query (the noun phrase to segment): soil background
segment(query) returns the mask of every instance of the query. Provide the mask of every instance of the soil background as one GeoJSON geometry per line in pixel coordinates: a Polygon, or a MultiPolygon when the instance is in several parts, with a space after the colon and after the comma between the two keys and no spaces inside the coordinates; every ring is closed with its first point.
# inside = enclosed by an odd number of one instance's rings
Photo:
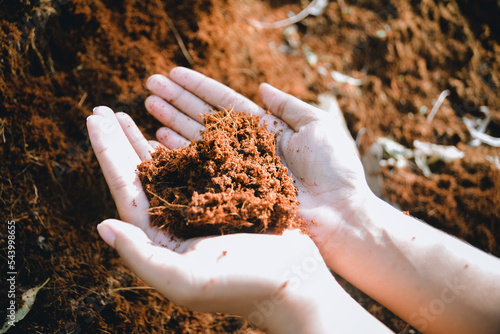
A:
{"type": "MultiPolygon", "coordinates": [[[[297,13],[309,2],[293,0],[191,0],[181,1],[98,0],[0,1],[0,150],[1,274],[8,272],[5,259],[7,221],[16,220],[16,296],[50,278],[26,317],[8,333],[258,333],[242,318],[227,315],[190,312],[166,300],[132,275],[113,251],[100,240],[94,226],[103,219],[118,215],[89,143],[84,121],[97,104],[129,113],[151,139],[159,124],[147,114],[143,102],[148,93],[143,86],[148,75],[167,72],[176,65],[191,67],[227,85],[257,102],[257,86],[265,81],[308,102],[316,102],[319,93],[330,92],[336,96],[354,138],[362,128],[361,149],[364,153],[379,136],[389,137],[411,149],[415,139],[438,144],[454,145],[465,152],[465,157],[448,164],[434,164],[431,177],[425,177],[417,167],[383,167],[383,197],[405,211],[496,256],[500,256],[500,169],[485,157],[500,156],[500,149],[484,145],[469,147],[470,137],[461,117],[478,117],[480,106],[488,106],[493,120],[488,129],[490,135],[500,137],[500,20],[498,0],[402,1],[331,1],[323,14],[303,20],[294,32],[284,34],[284,28],[263,30],[251,26],[246,20],[273,21],[286,18],[290,11],[297,13]],[[432,122],[427,122],[422,106],[430,108],[445,88],[451,92],[432,122]],[[329,72],[337,71],[364,81],[360,87],[334,81],[329,72]],[[317,63],[311,62],[309,50],[317,54],[317,63]]],[[[414,332],[406,323],[338,277],[342,284],[362,305],[396,332],[414,332]]],[[[0,319],[5,319],[7,282],[1,279],[0,319]]]]}

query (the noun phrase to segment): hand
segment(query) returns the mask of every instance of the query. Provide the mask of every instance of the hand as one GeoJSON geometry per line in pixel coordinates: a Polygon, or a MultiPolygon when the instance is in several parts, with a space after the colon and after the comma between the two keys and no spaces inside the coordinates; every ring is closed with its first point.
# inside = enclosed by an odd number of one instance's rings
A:
{"type": "Polygon", "coordinates": [[[346,300],[353,303],[332,277],[313,242],[298,231],[285,231],[282,236],[273,235],[241,234],[184,240],[177,240],[151,226],[148,212],[149,204],[136,173],[136,167],[141,161],[150,157],[150,153],[158,143],[147,141],[129,116],[122,113],[115,113],[107,107],[98,107],[86,121],[92,145],[118,209],[121,218],[129,223],[109,219],[97,226],[103,239],[117,250],[125,262],[139,277],[173,301],[194,310],[212,312],[225,312],[247,316],[254,324],[271,332],[303,332],[315,328],[314,332],[326,332],[329,317],[321,317],[325,310],[331,310],[336,300],[346,300]],[[295,321],[282,321],[291,317],[295,321]]]}
{"type": "Polygon", "coordinates": [[[267,84],[261,84],[259,91],[264,103],[273,115],[266,114],[266,111],[226,86],[189,69],[178,67],[170,71],[170,79],[157,74],[149,78],[147,86],[155,95],[148,97],[146,104],[147,110],[166,126],[158,130],[157,135],[159,142],[171,149],[186,145],[191,140],[198,138],[203,126],[199,114],[210,112],[214,108],[229,108],[257,115],[267,124],[269,130],[277,133],[277,149],[279,155],[292,174],[299,190],[300,216],[309,222],[316,222],[310,225],[310,233],[320,248],[327,240],[331,241],[333,236],[343,224],[348,224],[352,216],[356,214],[357,207],[362,205],[365,196],[371,193],[366,183],[362,166],[351,138],[334,114],[318,109],[276,89],[267,84]],[[336,221],[336,226],[324,226],[324,221],[336,221]],[[326,214],[329,219],[323,219],[326,214]]]}
{"type": "MultiPolygon", "coordinates": [[[[121,217],[129,223],[115,220],[106,220],[97,227],[101,236],[110,246],[115,247],[126,263],[135,273],[170,299],[193,310],[231,313],[246,316],[253,323],[271,333],[330,333],[334,328],[340,332],[365,330],[369,327],[372,332],[385,333],[390,332],[358,304],[337,284],[329,272],[316,247],[308,237],[296,231],[286,231],[280,236],[274,235],[240,234],[185,240],[176,240],[151,226],[148,211],[149,203],[138,178],[136,168],[141,161],[150,157],[150,153],[159,143],[146,140],[130,117],[122,113],[114,114],[111,109],[99,106],[87,120],[90,139],[121,217]]],[[[185,138],[169,129],[159,129],[159,136],[167,147],[177,147],[188,142],[185,138]],[[161,136],[167,134],[169,139],[161,136]]],[[[274,129],[287,127],[282,123],[276,122],[274,129]]]]}
{"type": "Polygon", "coordinates": [[[332,328],[342,328],[347,315],[350,319],[351,326],[362,318],[371,325],[375,321],[363,310],[358,309],[356,304],[333,279],[313,242],[306,236],[295,230],[284,231],[283,235],[239,234],[193,239],[184,242],[185,251],[181,254],[153,244],[141,230],[130,224],[114,220],[106,220],[98,226],[99,232],[105,241],[116,249],[128,267],[142,279],[172,301],[196,311],[209,312],[221,312],[245,316],[254,325],[270,333],[330,333],[332,328]],[[351,314],[344,314],[346,309],[351,310],[351,314]]]}

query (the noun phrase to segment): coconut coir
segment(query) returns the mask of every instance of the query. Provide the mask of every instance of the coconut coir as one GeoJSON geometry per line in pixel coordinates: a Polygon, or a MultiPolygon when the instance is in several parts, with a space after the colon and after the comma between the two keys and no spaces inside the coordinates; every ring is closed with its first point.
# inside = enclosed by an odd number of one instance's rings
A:
{"type": "Polygon", "coordinates": [[[177,237],[185,239],[193,237],[234,233],[262,233],[267,232],[281,234],[285,229],[301,227],[302,223],[294,217],[298,211],[297,189],[293,184],[293,180],[287,173],[287,169],[276,154],[276,135],[269,132],[265,126],[259,124],[259,117],[231,110],[222,110],[203,116],[206,129],[201,132],[202,139],[192,141],[188,146],[172,150],[160,148],[152,154],[152,158],[138,165],[139,174],[144,190],[150,201],[152,224],[177,237]]]}

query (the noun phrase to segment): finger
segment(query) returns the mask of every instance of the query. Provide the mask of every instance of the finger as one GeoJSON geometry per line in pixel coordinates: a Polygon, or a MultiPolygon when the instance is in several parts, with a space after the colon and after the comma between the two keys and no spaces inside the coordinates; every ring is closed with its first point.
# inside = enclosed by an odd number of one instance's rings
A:
{"type": "Polygon", "coordinates": [[[170,129],[165,127],[159,128],[156,134],[158,141],[166,147],[170,149],[175,149],[181,147],[187,146],[190,142],[182,136],[170,129]]]}
{"type": "Polygon", "coordinates": [[[93,115],[97,115],[101,116],[107,120],[105,122],[100,125],[105,127],[101,128],[106,132],[113,132],[111,131],[116,129],[115,128],[117,125],[119,128],[119,124],[115,114],[113,110],[105,106],[99,106],[93,109],[93,115]]]}
{"type": "Polygon", "coordinates": [[[108,219],[98,225],[98,231],[104,241],[116,249],[122,259],[129,268],[144,281],[172,300],[179,302],[188,281],[186,273],[189,272],[188,262],[178,254],[166,248],[154,244],[142,230],[130,224],[117,220],[108,219]]]}
{"type": "Polygon", "coordinates": [[[106,107],[99,107],[95,109],[94,115],[87,117],[87,126],[91,143],[102,170],[111,193],[114,199],[121,218],[135,225],[145,229],[149,227],[149,216],[146,211],[149,207],[149,202],[142,189],[141,183],[136,172],[137,166],[141,161],[137,154],[125,135],[112,110],[106,107]]]}
{"type": "Polygon", "coordinates": [[[162,144],[155,140],[149,140],[148,142],[154,150],[158,149],[158,148],[163,146],[162,144]]]}
{"type": "Polygon", "coordinates": [[[272,114],[287,123],[290,127],[296,131],[299,131],[301,127],[313,121],[318,121],[318,117],[316,108],[296,98],[279,90],[268,84],[260,84],[259,91],[264,104],[268,107],[272,114]]]}
{"type": "Polygon", "coordinates": [[[208,104],[193,94],[166,77],[162,75],[157,74],[152,76],[148,79],[146,84],[148,89],[190,117],[200,123],[202,123],[202,119],[199,115],[211,112],[213,108],[208,104]]]}
{"type": "Polygon", "coordinates": [[[143,135],[131,117],[128,114],[121,112],[116,113],[116,117],[118,121],[128,140],[141,160],[142,161],[146,160],[151,158],[151,152],[154,151],[152,147],[143,135]]]}
{"type": "Polygon", "coordinates": [[[228,109],[232,107],[237,111],[242,111],[250,114],[259,115],[264,115],[265,111],[250,100],[226,86],[195,71],[182,67],[176,67],[170,71],[169,78],[204,101],[213,106],[228,109]]]}
{"type": "Polygon", "coordinates": [[[197,122],[190,117],[181,112],[171,105],[159,97],[154,95],[148,97],[145,102],[146,107],[149,112],[163,124],[170,128],[189,140],[200,138],[200,131],[204,129],[203,125],[197,122]]]}

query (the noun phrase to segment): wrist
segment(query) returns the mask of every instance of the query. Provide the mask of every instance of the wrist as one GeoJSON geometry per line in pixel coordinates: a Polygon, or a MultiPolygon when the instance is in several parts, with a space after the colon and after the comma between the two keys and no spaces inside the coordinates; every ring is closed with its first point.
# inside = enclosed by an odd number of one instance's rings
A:
{"type": "Polygon", "coordinates": [[[349,262],[354,259],[365,258],[369,259],[370,249],[376,246],[381,242],[380,238],[396,227],[397,230],[403,228],[394,223],[413,219],[374,195],[371,191],[367,190],[353,195],[343,203],[315,208],[314,221],[310,229],[310,235],[319,249],[328,267],[345,277],[344,268],[351,268],[354,266],[349,262]]]}
{"type": "Polygon", "coordinates": [[[289,277],[284,288],[277,294],[266,300],[254,302],[255,310],[248,315],[248,320],[268,333],[275,334],[313,333],[317,334],[337,332],[342,333],[367,332],[374,333],[392,333],[389,329],[365,310],[351,297],[345,291],[336,281],[318,254],[318,258],[314,257],[304,260],[302,273],[294,270],[295,274],[289,277]]]}
{"type": "Polygon", "coordinates": [[[348,241],[344,236],[349,235],[362,233],[366,226],[367,222],[374,221],[374,215],[380,215],[377,211],[378,207],[382,201],[377,197],[368,189],[364,189],[353,193],[354,194],[340,202],[328,203],[321,205],[316,205],[313,209],[305,210],[301,207],[301,211],[307,218],[310,223],[308,233],[320,250],[323,257],[331,269],[328,260],[330,253],[333,254],[334,250],[332,247],[343,249],[348,241]]]}
{"type": "Polygon", "coordinates": [[[270,334],[319,333],[329,333],[333,330],[332,316],[327,313],[334,309],[338,303],[342,303],[339,296],[343,290],[334,279],[321,258],[305,259],[301,271],[293,269],[280,290],[268,299],[253,303],[256,308],[247,316],[250,322],[270,334]]]}
{"type": "Polygon", "coordinates": [[[275,334],[285,333],[290,334],[296,334],[312,333],[316,334],[331,333],[359,333],[364,332],[385,334],[392,333],[388,328],[363,308],[339,286],[329,271],[325,273],[318,274],[315,279],[306,282],[302,288],[295,291],[288,291],[282,305],[278,305],[275,311],[261,327],[266,333],[275,334]]]}

